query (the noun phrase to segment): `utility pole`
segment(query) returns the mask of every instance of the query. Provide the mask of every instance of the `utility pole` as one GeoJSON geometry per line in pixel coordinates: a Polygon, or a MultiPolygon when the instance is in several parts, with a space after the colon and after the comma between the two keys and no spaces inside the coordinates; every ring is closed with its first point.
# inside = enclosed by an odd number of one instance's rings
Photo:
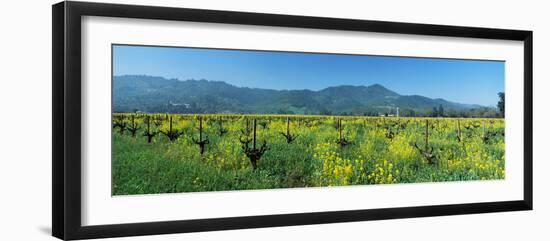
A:
{"type": "Polygon", "coordinates": [[[396,107],[396,116],[399,117],[399,107],[396,107]]]}

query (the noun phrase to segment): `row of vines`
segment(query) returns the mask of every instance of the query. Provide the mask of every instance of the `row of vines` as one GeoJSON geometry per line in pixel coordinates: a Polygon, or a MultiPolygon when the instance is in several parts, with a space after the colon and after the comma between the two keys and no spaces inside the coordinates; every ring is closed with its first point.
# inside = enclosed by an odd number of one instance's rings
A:
{"type": "Polygon", "coordinates": [[[249,189],[370,184],[405,183],[503,179],[504,175],[504,121],[500,119],[434,118],[368,117],[291,115],[171,114],[114,113],[112,117],[113,137],[113,194],[131,194],[249,189]]]}

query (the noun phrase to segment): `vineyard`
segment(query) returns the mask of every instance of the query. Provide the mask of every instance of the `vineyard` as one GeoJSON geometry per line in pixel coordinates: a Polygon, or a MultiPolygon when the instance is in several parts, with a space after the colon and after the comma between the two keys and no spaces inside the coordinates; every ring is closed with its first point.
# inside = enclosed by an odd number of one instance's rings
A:
{"type": "Polygon", "coordinates": [[[115,113],[112,117],[112,165],[113,195],[189,192],[331,186],[478,180],[503,179],[505,175],[504,150],[504,119],[460,118],[419,118],[299,115],[168,114],[115,113]]]}

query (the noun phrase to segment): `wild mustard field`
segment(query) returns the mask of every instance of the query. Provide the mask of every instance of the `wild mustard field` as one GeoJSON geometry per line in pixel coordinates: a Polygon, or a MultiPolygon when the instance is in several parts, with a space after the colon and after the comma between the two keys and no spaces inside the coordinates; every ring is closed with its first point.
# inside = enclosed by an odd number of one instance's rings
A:
{"type": "Polygon", "coordinates": [[[248,115],[130,114],[114,113],[113,118],[112,147],[112,194],[117,195],[212,191],[379,184],[504,179],[505,174],[504,166],[504,119],[371,117],[276,115],[248,115]]]}

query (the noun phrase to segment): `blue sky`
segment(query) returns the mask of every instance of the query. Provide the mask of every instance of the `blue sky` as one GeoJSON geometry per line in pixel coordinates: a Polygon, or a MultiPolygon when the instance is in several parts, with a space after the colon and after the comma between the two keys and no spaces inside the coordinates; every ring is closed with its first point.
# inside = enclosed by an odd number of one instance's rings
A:
{"type": "Polygon", "coordinates": [[[504,62],[498,61],[462,60],[423,58],[375,56],[335,54],[296,53],[288,52],[228,50],[212,49],[137,46],[113,45],[113,75],[147,75],[184,80],[189,79],[202,79],[222,81],[241,87],[252,87],[274,89],[304,89],[319,90],[330,86],[345,85],[365,85],[380,84],[400,94],[407,95],[417,94],[432,98],[439,98],[462,103],[496,106],[498,99],[497,93],[504,91],[504,62]]]}

